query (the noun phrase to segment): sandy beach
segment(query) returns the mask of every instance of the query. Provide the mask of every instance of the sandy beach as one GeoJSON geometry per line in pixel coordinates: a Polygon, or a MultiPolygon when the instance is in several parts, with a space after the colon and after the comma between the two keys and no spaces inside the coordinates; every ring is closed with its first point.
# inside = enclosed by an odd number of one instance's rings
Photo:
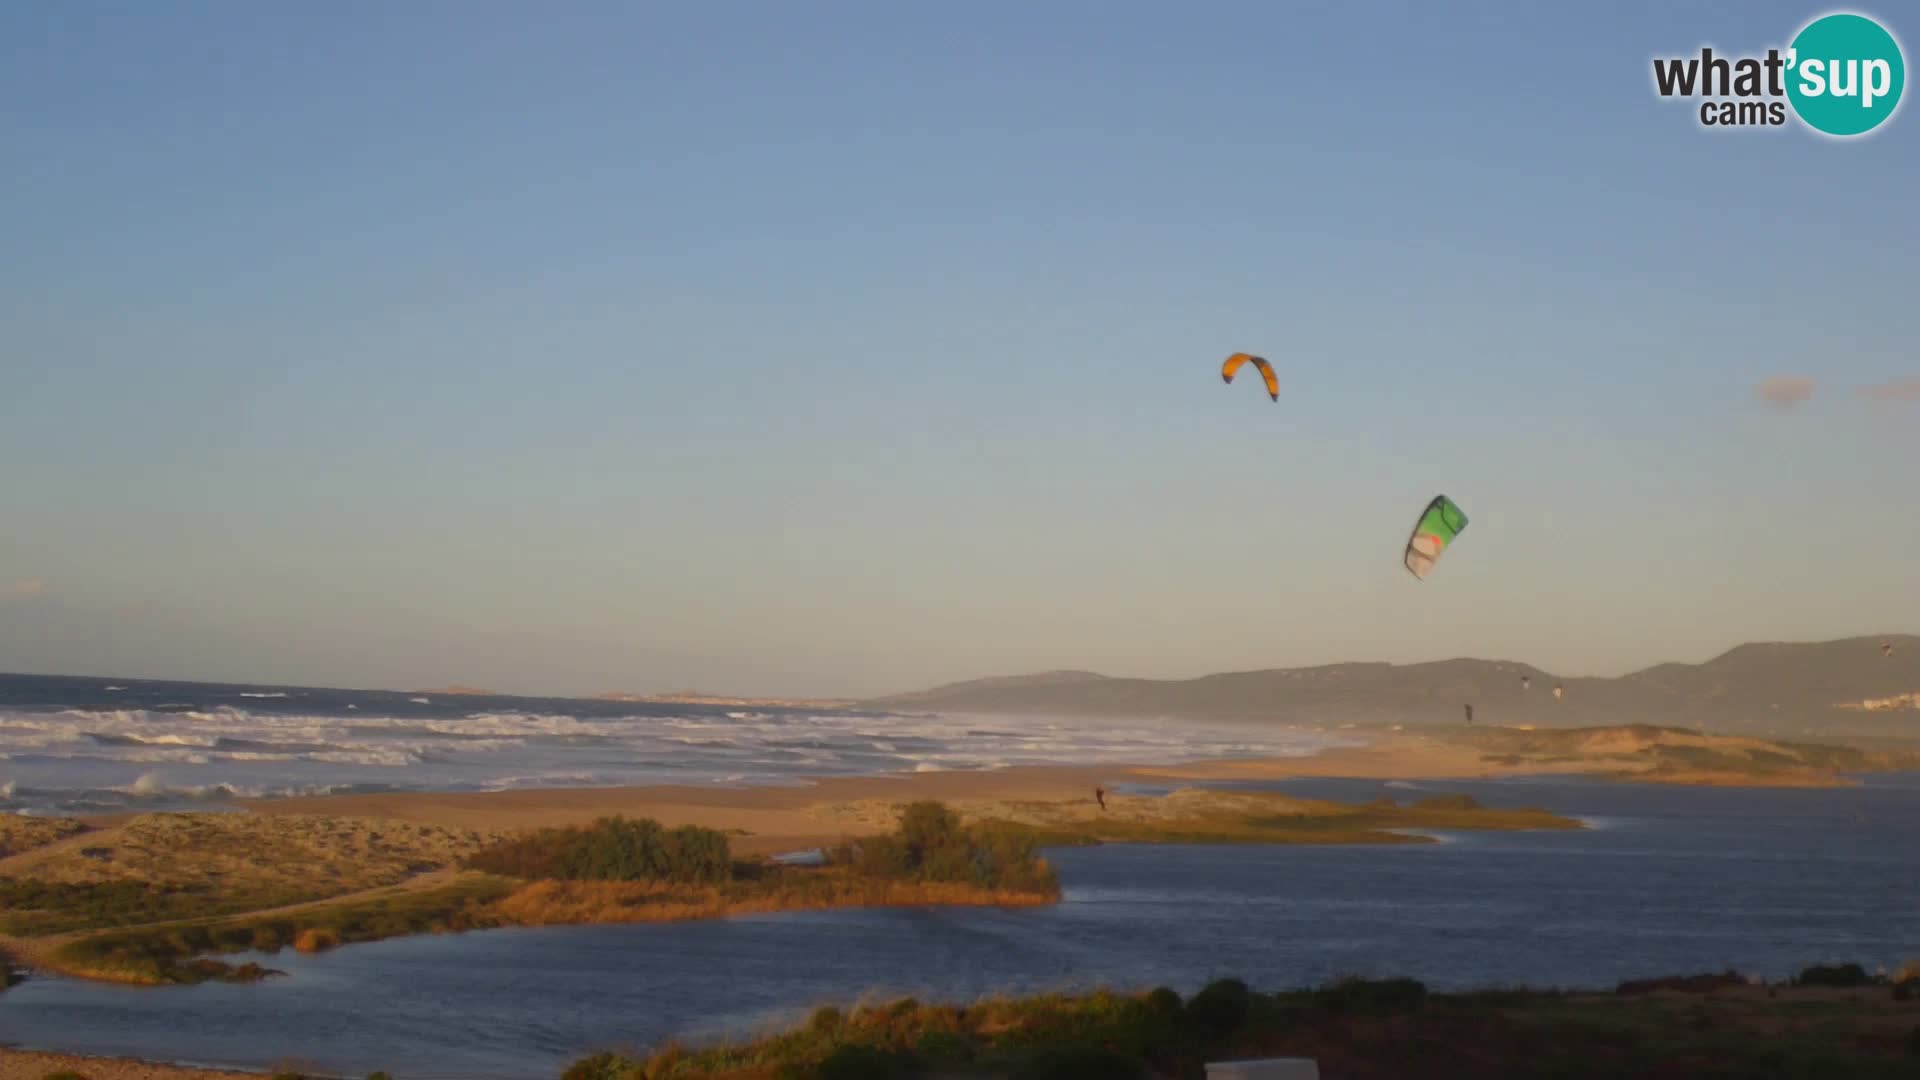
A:
{"type": "Polygon", "coordinates": [[[1308,756],[1199,762],[1163,766],[1017,767],[991,771],[927,772],[827,779],[781,786],[731,787],[675,785],[609,788],[553,788],[480,793],[400,793],[243,800],[237,804],[257,813],[377,818],[481,831],[509,830],[581,824],[606,815],[653,818],[669,826],[691,824],[734,832],[733,848],[743,855],[795,850],[890,828],[893,804],[920,799],[938,799],[985,817],[999,807],[1032,802],[1085,801],[1089,813],[1095,810],[1094,788],[1130,783],[1175,783],[1200,780],[1267,780],[1297,777],[1360,777],[1376,779],[1458,779],[1547,771],[1540,768],[1506,769],[1485,765],[1477,751],[1418,736],[1392,736],[1363,747],[1334,748],[1308,756]]]}
{"type": "MultiPolygon", "coordinates": [[[[806,848],[890,828],[896,804],[917,799],[939,799],[975,816],[993,816],[1020,803],[1084,802],[1089,815],[1097,811],[1093,789],[1131,783],[1175,786],[1194,781],[1269,780],[1312,777],[1418,780],[1481,779],[1520,775],[1581,774],[1620,770],[1617,763],[1569,760],[1490,764],[1480,750],[1417,734],[1374,735],[1366,746],[1338,747],[1303,756],[1189,762],[1175,765],[1035,766],[986,771],[925,772],[825,779],[779,786],[731,787],[679,785],[535,789],[480,793],[400,793],[241,800],[236,804],[256,813],[378,818],[489,832],[587,823],[606,814],[653,818],[669,826],[689,824],[732,831],[734,851],[743,854],[766,854],[806,848]]],[[[1703,775],[1687,782],[1730,783],[1739,778],[1703,775]]],[[[1821,786],[1819,777],[1793,777],[1795,785],[1821,786]]]]}

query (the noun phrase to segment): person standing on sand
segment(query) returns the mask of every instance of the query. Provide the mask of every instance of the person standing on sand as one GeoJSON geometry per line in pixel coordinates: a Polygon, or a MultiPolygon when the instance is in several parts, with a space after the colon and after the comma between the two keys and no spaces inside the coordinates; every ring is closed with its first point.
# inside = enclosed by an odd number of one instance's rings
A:
{"type": "Polygon", "coordinates": [[[1096,786],[1095,791],[1096,799],[1102,811],[1106,809],[1104,788],[1100,786],[1096,786]]]}

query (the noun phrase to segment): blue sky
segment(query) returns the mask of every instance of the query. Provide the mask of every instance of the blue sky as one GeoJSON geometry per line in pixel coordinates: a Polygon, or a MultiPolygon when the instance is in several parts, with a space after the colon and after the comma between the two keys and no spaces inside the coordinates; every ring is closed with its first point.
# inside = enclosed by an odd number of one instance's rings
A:
{"type": "MultiPolygon", "coordinates": [[[[1800,129],[1715,132],[1651,90],[1650,57],[1766,49],[1827,8],[1787,5],[974,3],[834,3],[6,4],[0,15],[0,501],[0,669],[409,687],[458,682],[532,692],[671,689],[867,694],[980,675],[1070,666],[1157,677],[1355,659],[1519,658],[1571,675],[1707,657],[1739,641],[1919,630],[1920,402],[1869,402],[1859,388],[1917,377],[1920,124],[1907,107],[1873,137],[1842,144],[1800,129]],[[1434,492],[1452,494],[1473,520],[1432,580],[1416,583],[1398,564],[1407,529],[1434,492]],[[1216,373],[1236,349],[1275,361],[1282,401],[1216,373]],[[1755,384],[1777,374],[1812,378],[1814,397],[1788,410],[1761,401],[1755,384]]],[[[1912,36],[1904,10],[1860,8],[1912,36]]]]}

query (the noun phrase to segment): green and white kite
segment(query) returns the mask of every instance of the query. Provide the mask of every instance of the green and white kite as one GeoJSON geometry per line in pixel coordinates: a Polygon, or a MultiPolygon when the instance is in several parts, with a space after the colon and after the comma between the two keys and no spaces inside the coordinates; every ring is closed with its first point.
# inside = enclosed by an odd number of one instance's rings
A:
{"type": "Polygon", "coordinates": [[[1426,507],[1408,542],[1404,558],[1405,567],[1417,578],[1423,580],[1430,574],[1443,551],[1467,527],[1468,519],[1456,504],[1444,495],[1437,495],[1426,507]]]}

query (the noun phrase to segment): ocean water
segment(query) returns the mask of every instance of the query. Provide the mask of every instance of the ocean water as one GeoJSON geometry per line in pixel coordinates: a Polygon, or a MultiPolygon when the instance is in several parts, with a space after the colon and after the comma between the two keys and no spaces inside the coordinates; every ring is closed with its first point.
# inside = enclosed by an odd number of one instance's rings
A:
{"type": "Polygon", "coordinates": [[[1810,963],[1852,960],[1889,968],[1920,955],[1920,776],[1891,776],[1856,789],[1801,791],[1672,788],[1572,780],[1452,782],[1301,781],[1262,786],[1350,800],[1467,791],[1491,806],[1541,806],[1587,820],[1584,832],[1440,833],[1443,842],[1416,846],[1110,846],[1052,852],[1066,888],[1063,902],[1047,909],[820,911],[663,926],[546,928],[392,940],[306,957],[288,952],[262,960],[290,974],[259,985],[134,989],[40,977],[0,995],[0,1043],[260,1068],[289,1061],[351,1077],[383,1067],[402,1080],[552,1080],[573,1060],[600,1049],[739,1036],[800,1021],[811,1007],[902,994],[959,1002],[998,992],[1169,985],[1187,994],[1217,976],[1236,975],[1263,989],[1310,985],[1343,975],[1413,975],[1441,988],[1518,985],[1607,988],[1626,978],[1730,969],[1779,979],[1810,963]]]}
{"type": "Polygon", "coordinates": [[[1198,759],[1302,754],[1344,741],[1314,730],[1165,722],[1151,718],[1111,721],[986,718],[628,703],[584,699],[458,696],[398,692],[0,675],[0,812],[83,813],[135,809],[213,809],[229,797],[390,790],[483,791],[533,787],[653,784],[792,784],[813,777],[1057,763],[1154,763],[1198,759]]]}

